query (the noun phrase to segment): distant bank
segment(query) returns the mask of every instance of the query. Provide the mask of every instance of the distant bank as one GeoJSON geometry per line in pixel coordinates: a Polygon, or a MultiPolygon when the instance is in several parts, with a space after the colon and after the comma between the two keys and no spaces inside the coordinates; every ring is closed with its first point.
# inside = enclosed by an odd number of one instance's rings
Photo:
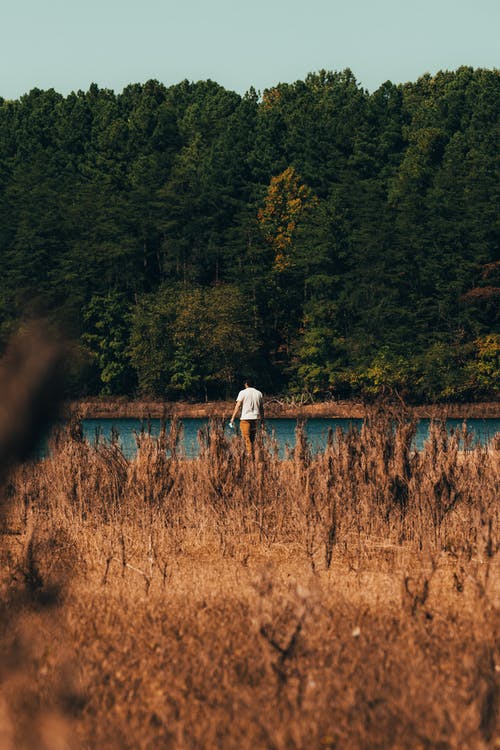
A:
{"type": "MultiPolygon", "coordinates": [[[[179,418],[206,418],[212,417],[229,418],[235,401],[215,401],[198,403],[143,400],[111,399],[95,399],[67,402],[65,409],[66,414],[76,413],[83,418],[170,418],[175,416],[179,418]]],[[[362,418],[366,415],[367,407],[359,401],[330,401],[311,404],[287,403],[270,396],[265,402],[267,417],[293,418],[362,418]]],[[[500,418],[500,401],[489,402],[441,404],[431,404],[408,407],[416,418],[442,418],[465,419],[500,418]]]]}

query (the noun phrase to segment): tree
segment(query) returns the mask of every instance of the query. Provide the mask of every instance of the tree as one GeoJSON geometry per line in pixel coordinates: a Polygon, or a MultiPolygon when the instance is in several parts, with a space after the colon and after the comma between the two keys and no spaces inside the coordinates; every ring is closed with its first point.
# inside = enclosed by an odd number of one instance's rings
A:
{"type": "Polygon", "coordinates": [[[135,388],[135,378],[130,366],[127,352],[129,335],[129,307],[123,295],[118,292],[112,292],[102,296],[94,295],[83,313],[88,332],[82,336],[82,340],[90,351],[93,357],[100,385],[100,392],[104,395],[113,395],[130,393],[135,388]]]}
{"type": "Polygon", "coordinates": [[[133,311],[129,352],[132,364],[136,371],[141,392],[157,395],[209,396],[207,394],[225,395],[246,372],[253,372],[253,362],[259,350],[259,343],[251,327],[251,309],[240,290],[235,285],[221,284],[210,287],[177,285],[163,287],[159,293],[143,296],[133,311]]]}
{"type": "Polygon", "coordinates": [[[168,393],[174,371],[175,345],[173,339],[173,332],[177,311],[178,288],[163,285],[157,291],[141,296],[131,310],[131,331],[128,352],[132,366],[136,372],[139,392],[145,395],[164,396],[168,393]]]}

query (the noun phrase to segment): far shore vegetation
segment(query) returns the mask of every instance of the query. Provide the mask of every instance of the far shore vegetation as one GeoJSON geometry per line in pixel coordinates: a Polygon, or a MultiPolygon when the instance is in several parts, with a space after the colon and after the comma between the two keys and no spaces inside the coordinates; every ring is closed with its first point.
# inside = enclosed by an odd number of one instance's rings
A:
{"type": "Polygon", "coordinates": [[[411,404],[493,401],[499,398],[500,306],[498,127],[500,104],[500,71],[462,67],[402,84],[385,83],[371,94],[361,87],[350,70],[312,73],[302,80],[242,96],[209,80],[165,86],[157,81],[128,85],[120,94],[97,86],[63,96],[52,90],[34,89],[16,100],[0,100],[0,353],[13,332],[31,318],[45,317],[67,340],[66,396],[72,400],[97,396],[203,401],[232,398],[245,374],[256,378],[262,391],[297,399],[308,393],[317,401],[371,399],[389,390],[411,404]]]}
{"type": "MultiPolygon", "coordinates": [[[[167,419],[172,418],[229,418],[234,406],[234,400],[220,400],[203,402],[138,399],[102,397],[65,402],[62,411],[66,418],[109,418],[167,419]]],[[[315,401],[305,398],[270,396],[264,396],[265,413],[268,418],[310,419],[319,418],[365,418],[373,407],[373,403],[365,400],[330,400],[315,401]]],[[[413,406],[405,404],[393,396],[384,399],[378,398],[375,403],[391,405],[398,404],[413,418],[446,419],[500,419],[500,401],[476,402],[429,403],[413,406]]]]}

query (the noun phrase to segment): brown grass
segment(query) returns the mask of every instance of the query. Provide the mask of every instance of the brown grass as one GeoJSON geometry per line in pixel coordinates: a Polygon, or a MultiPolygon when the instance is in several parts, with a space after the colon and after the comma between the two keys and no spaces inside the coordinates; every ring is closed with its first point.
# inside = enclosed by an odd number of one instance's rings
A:
{"type": "Polygon", "coordinates": [[[313,456],[299,429],[295,453],[281,461],[271,439],[259,440],[253,459],[244,455],[239,439],[229,442],[217,420],[201,436],[201,456],[190,461],[178,449],[178,422],[156,440],[146,433],[139,435],[137,456],[129,462],[115,445],[90,446],[73,426],[55,440],[50,458],[15,468],[4,491],[8,512],[2,550],[2,690],[0,694],[0,748],[65,748],[104,749],[208,748],[463,749],[500,748],[500,693],[499,462],[495,448],[472,448],[465,434],[448,435],[437,422],[422,453],[411,448],[415,426],[406,414],[373,410],[362,432],[332,435],[325,452],[313,456]]]}

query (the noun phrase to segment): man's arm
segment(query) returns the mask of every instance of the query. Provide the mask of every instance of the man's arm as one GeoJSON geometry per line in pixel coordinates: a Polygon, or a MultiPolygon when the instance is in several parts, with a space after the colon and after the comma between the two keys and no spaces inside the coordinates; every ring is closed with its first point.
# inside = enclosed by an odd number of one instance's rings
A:
{"type": "Polygon", "coordinates": [[[242,403],[241,401],[237,401],[231,417],[230,422],[232,424],[237,415],[242,403]]]}

